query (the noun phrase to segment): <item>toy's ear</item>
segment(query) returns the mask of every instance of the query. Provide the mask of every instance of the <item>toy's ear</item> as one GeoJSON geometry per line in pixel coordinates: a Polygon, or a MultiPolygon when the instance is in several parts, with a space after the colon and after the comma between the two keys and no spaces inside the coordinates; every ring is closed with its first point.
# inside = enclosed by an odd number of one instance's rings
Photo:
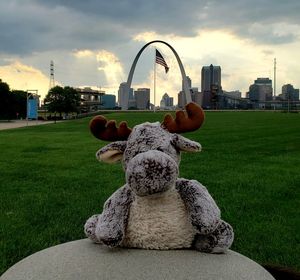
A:
{"type": "Polygon", "coordinates": [[[117,141],[112,143],[111,143],[98,150],[96,154],[96,158],[100,161],[102,161],[108,163],[114,163],[119,161],[122,159],[124,151],[125,151],[127,143],[127,141],[117,141]]]}
{"type": "Polygon", "coordinates": [[[201,147],[200,143],[190,140],[178,134],[173,134],[171,142],[178,150],[188,152],[197,152],[201,151],[201,147]]]}

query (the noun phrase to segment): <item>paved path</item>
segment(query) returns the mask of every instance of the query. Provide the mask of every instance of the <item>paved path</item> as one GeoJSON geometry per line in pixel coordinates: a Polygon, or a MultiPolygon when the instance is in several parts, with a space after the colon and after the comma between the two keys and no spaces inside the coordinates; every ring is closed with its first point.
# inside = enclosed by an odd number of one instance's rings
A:
{"type": "Polygon", "coordinates": [[[0,121],[0,130],[4,130],[8,129],[24,127],[29,126],[42,125],[52,123],[54,123],[54,121],[43,121],[29,120],[28,122],[25,120],[13,120],[15,121],[10,121],[8,122],[4,121],[0,121]]]}

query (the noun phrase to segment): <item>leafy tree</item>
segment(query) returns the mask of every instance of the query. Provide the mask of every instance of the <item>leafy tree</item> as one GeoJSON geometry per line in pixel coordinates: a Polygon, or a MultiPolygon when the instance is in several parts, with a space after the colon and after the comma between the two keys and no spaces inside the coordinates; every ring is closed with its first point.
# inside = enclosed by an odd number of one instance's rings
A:
{"type": "Polygon", "coordinates": [[[11,117],[11,113],[12,109],[11,108],[11,104],[12,98],[9,86],[8,84],[4,82],[0,79],[0,118],[4,119],[8,119],[11,117]]]}
{"type": "Polygon", "coordinates": [[[26,118],[27,104],[27,92],[20,90],[14,90],[11,92],[12,96],[12,110],[15,116],[13,117],[16,117],[18,112],[18,118],[26,118]]]}
{"type": "Polygon", "coordinates": [[[54,86],[56,87],[51,88],[48,93],[45,99],[45,103],[47,107],[48,111],[53,112],[57,112],[61,115],[63,111],[63,88],[59,86],[54,86]]]}
{"type": "Polygon", "coordinates": [[[45,99],[46,104],[47,108],[50,112],[58,112],[61,118],[62,113],[66,113],[67,114],[71,112],[76,112],[78,107],[80,103],[80,99],[79,95],[75,89],[67,86],[68,87],[55,86],[49,91],[45,99]]]}
{"type": "Polygon", "coordinates": [[[74,88],[67,86],[65,87],[64,88],[64,112],[67,114],[71,112],[76,112],[78,111],[78,107],[80,104],[80,97],[78,93],[74,88]]]}
{"type": "Polygon", "coordinates": [[[0,118],[9,120],[10,119],[14,119],[18,117],[26,118],[27,102],[27,92],[20,90],[13,90],[11,91],[8,84],[4,82],[0,79],[0,118]]]}

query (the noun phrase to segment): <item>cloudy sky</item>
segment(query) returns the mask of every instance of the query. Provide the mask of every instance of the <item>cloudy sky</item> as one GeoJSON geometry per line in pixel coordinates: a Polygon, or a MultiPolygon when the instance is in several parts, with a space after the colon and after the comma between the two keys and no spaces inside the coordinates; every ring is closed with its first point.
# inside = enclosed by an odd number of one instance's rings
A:
{"type": "MultiPolygon", "coordinates": [[[[273,59],[277,57],[277,94],[281,93],[281,86],[289,82],[296,88],[300,88],[300,0],[191,0],[187,1],[177,0],[152,1],[130,0],[79,0],[0,0],[0,78],[15,89],[38,89],[42,97],[46,94],[49,84],[50,60],[54,61],[56,84],[78,87],[84,86],[99,87],[107,92],[116,94],[120,83],[127,80],[127,76],[134,57],[143,45],[152,40],[164,40],[173,46],[181,58],[187,74],[192,78],[193,86],[201,88],[201,68],[205,65],[220,65],[222,69],[222,84],[224,91],[239,90],[244,94],[257,77],[273,77],[273,59]]],[[[155,46],[161,51],[170,67],[169,73],[165,75],[163,67],[157,66],[157,100],[166,92],[177,100],[177,94],[181,87],[181,78],[179,69],[171,51],[162,44],[156,44],[143,52],[136,69],[132,84],[133,88],[144,87],[153,88],[153,66],[155,46]]]]}

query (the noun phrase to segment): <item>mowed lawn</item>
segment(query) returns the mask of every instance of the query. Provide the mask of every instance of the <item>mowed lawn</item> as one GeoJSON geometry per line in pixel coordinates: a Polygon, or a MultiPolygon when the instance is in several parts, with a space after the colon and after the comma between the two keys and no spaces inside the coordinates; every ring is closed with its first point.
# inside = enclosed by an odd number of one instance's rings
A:
{"type": "MultiPolygon", "coordinates": [[[[185,134],[185,136],[202,144],[203,152],[195,154],[182,154],[179,176],[198,180],[207,187],[221,209],[223,219],[231,223],[235,231],[235,240],[232,248],[260,263],[270,263],[293,267],[300,270],[300,134],[300,114],[294,114],[266,112],[208,112],[203,127],[198,131],[185,134]]],[[[93,214],[100,213],[104,202],[114,191],[124,184],[124,173],[120,164],[110,165],[96,161],[95,152],[106,143],[91,136],[88,127],[89,118],[77,120],[47,125],[0,131],[0,205],[1,209],[0,224],[0,247],[1,273],[23,258],[44,248],[68,241],[84,238],[83,226],[87,218],[93,214]]],[[[105,115],[110,119],[127,120],[130,126],[146,121],[161,121],[164,113],[113,113],[105,115]]]]}

